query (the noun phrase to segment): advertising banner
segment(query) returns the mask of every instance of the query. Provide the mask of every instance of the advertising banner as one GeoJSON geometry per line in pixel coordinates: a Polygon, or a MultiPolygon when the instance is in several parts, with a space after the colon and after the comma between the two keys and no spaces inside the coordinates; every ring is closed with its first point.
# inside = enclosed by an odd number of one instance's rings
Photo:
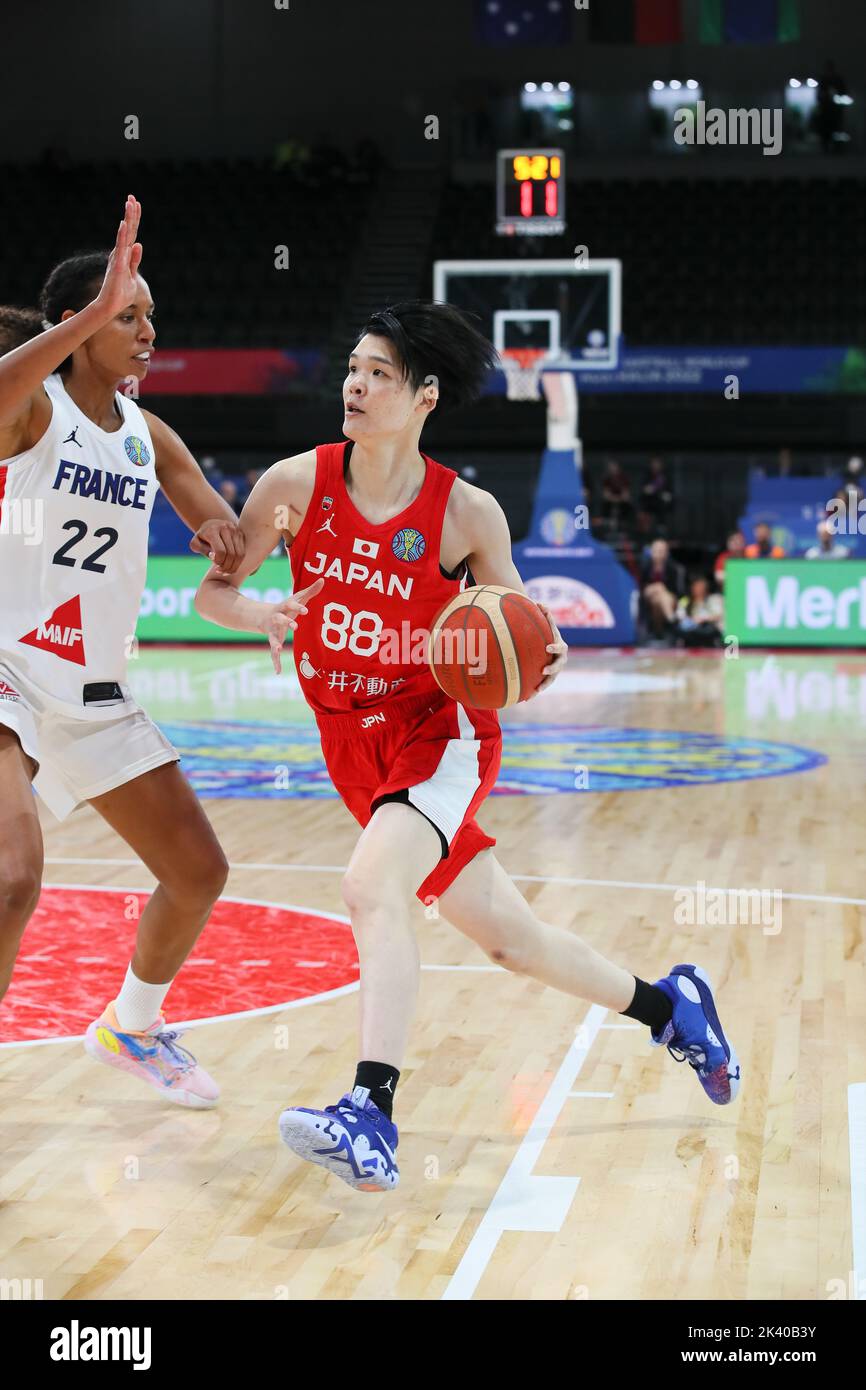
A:
{"type": "Polygon", "coordinates": [[[789,646],[866,647],[866,562],[859,560],[779,560],[729,560],[725,567],[725,634],[735,636],[744,645],[789,646]]]}

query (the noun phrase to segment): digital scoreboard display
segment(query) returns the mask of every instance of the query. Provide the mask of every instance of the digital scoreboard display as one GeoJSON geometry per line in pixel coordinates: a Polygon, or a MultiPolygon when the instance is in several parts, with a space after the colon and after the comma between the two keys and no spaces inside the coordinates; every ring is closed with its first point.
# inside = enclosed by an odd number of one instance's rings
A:
{"type": "Polygon", "coordinates": [[[556,149],[508,149],[497,152],[497,234],[555,235],[565,231],[565,168],[563,151],[556,149]]]}

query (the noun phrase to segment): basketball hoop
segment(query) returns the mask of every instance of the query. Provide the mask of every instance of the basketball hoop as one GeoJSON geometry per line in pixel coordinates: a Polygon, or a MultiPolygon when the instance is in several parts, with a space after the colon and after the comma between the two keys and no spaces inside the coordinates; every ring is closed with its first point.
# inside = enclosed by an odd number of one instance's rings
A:
{"type": "Polygon", "coordinates": [[[516,401],[538,400],[541,396],[540,381],[542,366],[549,354],[546,349],[524,348],[503,348],[500,352],[500,359],[506,378],[508,399],[516,401]]]}

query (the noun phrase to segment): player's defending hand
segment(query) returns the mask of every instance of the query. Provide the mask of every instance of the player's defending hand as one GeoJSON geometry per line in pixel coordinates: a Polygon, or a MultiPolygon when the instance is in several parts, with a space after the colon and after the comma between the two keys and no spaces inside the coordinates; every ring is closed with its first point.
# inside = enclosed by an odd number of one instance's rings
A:
{"type": "Polygon", "coordinates": [[[243,559],[245,550],[243,533],[239,524],[220,519],[215,519],[202,524],[189,541],[189,548],[196,553],[206,555],[222,574],[231,574],[235,572],[243,559]]]}
{"type": "Polygon", "coordinates": [[[555,656],[551,664],[543,668],[544,678],[529,699],[533,698],[552,682],[565,666],[568,659],[568,647],[561,635],[550,610],[543,604],[538,601],[537,605],[548,619],[554,631],[555,641],[547,645],[546,650],[555,656]]]}
{"type": "Polygon", "coordinates": [[[141,213],[141,205],[132,195],[128,195],[123,218],[118,228],[115,244],[109,258],[103,283],[95,301],[111,317],[135,301],[137,292],[136,277],[142,254],[142,245],[136,239],[141,213]]]}
{"type": "Polygon", "coordinates": [[[262,624],[262,631],[268,639],[274,668],[277,674],[281,674],[281,652],[288,631],[297,627],[296,615],[307,612],[305,601],[319,593],[325,581],[320,577],[305,589],[297,591],[280,604],[268,605],[262,624]]]}

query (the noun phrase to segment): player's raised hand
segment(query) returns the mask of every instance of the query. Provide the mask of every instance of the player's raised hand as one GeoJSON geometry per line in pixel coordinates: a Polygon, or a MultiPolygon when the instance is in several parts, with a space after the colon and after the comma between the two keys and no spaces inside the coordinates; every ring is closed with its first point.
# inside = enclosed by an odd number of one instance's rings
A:
{"type": "Polygon", "coordinates": [[[323,578],[318,578],[310,586],[294,593],[281,603],[272,605],[263,625],[263,632],[268,637],[272,660],[276,673],[281,674],[281,653],[288,631],[297,627],[297,615],[308,612],[305,601],[319,593],[324,583],[323,578]]]}
{"type": "Polygon", "coordinates": [[[136,293],[136,276],[142,255],[142,244],[136,240],[141,214],[141,205],[132,195],[128,195],[122,220],[118,228],[115,244],[109,258],[103,283],[95,301],[112,317],[135,300],[136,293]]]}

